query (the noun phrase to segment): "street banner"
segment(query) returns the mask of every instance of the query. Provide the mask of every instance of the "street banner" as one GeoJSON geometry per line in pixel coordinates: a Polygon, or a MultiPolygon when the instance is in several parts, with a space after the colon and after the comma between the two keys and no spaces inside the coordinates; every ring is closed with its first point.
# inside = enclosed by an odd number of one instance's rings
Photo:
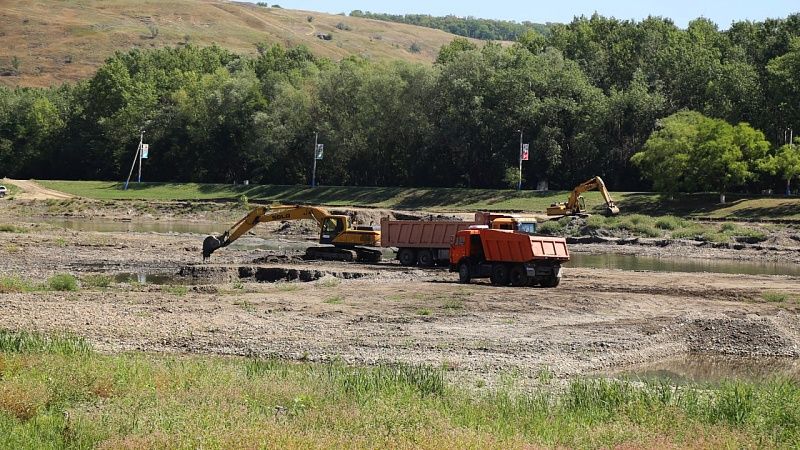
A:
{"type": "Polygon", "coordinates": [[[528,161],[529,159],[529,144],[523,144],[521,153],[520,158],[521,161],[528,161]]]}
{"type": "Polygon", "coordinates": [[[149,144],[142,144],[142,154],[141,158],[143,159],[147,159],[148,158],[149,148],[149,144]]]}
{"type": "Polygon", "coordinates": [[[319,160],[323,160],[324,144],[317,144],[315,155],[315,159],[319,160]]]}

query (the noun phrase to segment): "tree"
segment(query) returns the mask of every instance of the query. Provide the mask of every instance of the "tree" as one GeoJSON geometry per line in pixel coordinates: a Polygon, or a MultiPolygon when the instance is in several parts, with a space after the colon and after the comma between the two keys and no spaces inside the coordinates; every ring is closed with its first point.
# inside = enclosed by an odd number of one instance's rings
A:
{"type": "Polygon", "coordinates": [[[786,183],[786,195],[791,195],[791,180],[800,174],[800,139],[796,139],[794,144],[786,144],[780,147],[775,155],[770,155],[766,160],[762,166],[765,171],[774,175],[779,175],[786,183]]]}
{"type": "Polygon", "coordinates": [[[755,169],[760,165],[769,148],[769,144],[762,133],[743,123],[733,126],[722,120],[709,118],[695,111],[684,111],[672,115],[659,123],[659,129],[652,134],[641,151],[632,157],[632,162],[641,168],[645,176],[653,181],[655,189],[669,193],[684,191],[715,191],[720,193],[720,202],[725,203],[725,192],[753,178],[755,169]]]}

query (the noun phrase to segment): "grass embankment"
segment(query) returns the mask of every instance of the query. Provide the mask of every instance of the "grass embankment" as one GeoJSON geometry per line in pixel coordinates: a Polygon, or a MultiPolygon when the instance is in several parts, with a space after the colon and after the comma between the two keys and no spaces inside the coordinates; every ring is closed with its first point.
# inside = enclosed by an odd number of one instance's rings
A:
{"type": "MultiPolygon", "coordinates": [[[[338,206],[358,206],[403,209],[421,209],[451,211],[514,211],[543,212],[550,204],[566,200],[569,193],[565,191],[538,192],[530,191],[439,188],[323,187],[260,185],[231,185],[184,183],[132,183],[127,191],[121,189],[121,183],[93,181],[39,181],[46,187],[83,197],[107,200],[139,199],[146,200],[238,200],[243,195],[253,201],[292,204],[299,203],[338,206]]],[[[624,216],[636,213],[657,216],[670,214],[679,216],[739,219],[781,219],[800,220],[800,198],[728,196],[729,203],[720,206],[717,194],[697,194],[676,196],[672,201],[654,193],[612,193],[624,216]]],[[[602,211],[603,200],[597,191],[584,193],[588,206],[595,212],[602,211]]]]}
{"type": "MultiPolygon", "coordinates": [[[[136,353],[112,356],[95,353],[83,340],[73,337],[48,337],[32,333],[0,331],[0,448],[252,448],[367,447],[390,448],[503,448],[531,446],[602,447],[617,446],[771,447],[800,445],[800,385],[793,381],[741,382],[709,386],[673,386],[657,382],[637,386],[622,381],[574,380],[561,390],[546,386],[539,391],[522,395],[510,387],[483,393],[470,392],[447,384],[440,369],[406,366],[351,367],[340,363],[316,364],[263,359],[187,356],[159,356],[136,353]]],[[[539,378],[545,386],[552,382],[552,375],[543,371],[539,378]]]]}
{"type": "Polygon", "coordinates": [[[767,239],[768,230],[762,226],[744,226],[733,223],[722,223],[700,222],[683,219],[673,216],[662,216],[654,217],[638,214],[624,216],[608,217],[594,215],[585,219],[572,217],[566,217],[556,220],[545,222],[539,225],[539,232],[544,234],[562,236],[576,236],[603,235],[654,238],[687,239],[718,243],[729,242],[756,243],[767,239]]]}

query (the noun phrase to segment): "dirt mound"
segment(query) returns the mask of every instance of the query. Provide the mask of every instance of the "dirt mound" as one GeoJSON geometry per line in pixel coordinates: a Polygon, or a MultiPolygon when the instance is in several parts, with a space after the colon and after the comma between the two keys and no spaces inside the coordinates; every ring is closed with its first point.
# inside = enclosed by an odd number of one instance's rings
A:
{"type": "Polygon", "coordinates": [[[797,342],[787,333],[770,320],[766,318],[715,318],[713,319],[695,319],[688,325],[686,333],[686,339],[689,350],[696,353],[714,353],[745,356],[800,356],[800,349],[797,342]]]}

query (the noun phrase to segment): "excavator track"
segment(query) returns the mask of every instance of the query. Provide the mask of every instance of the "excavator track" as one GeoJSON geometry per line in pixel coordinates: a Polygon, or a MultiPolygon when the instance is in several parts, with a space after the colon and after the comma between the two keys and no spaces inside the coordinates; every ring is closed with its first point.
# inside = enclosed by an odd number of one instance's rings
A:
{"type": "Polygon", "coordinates": [[[318,260],[337,261],[350,262],[375,263],[380,262],[382,254],[379,250],[369,249],[357,247],[352,249],[339,248],[335,247],[309,247],[306,251],[304,259],[309,260],[318,260]]]}
{"type": "Polygon", "coordinates": [[[348,262],[357,261],[358,255],[355,250],[345,249],[333,247],[308,247],[304,259],[311,260],[341,261],[348,262]]]}

